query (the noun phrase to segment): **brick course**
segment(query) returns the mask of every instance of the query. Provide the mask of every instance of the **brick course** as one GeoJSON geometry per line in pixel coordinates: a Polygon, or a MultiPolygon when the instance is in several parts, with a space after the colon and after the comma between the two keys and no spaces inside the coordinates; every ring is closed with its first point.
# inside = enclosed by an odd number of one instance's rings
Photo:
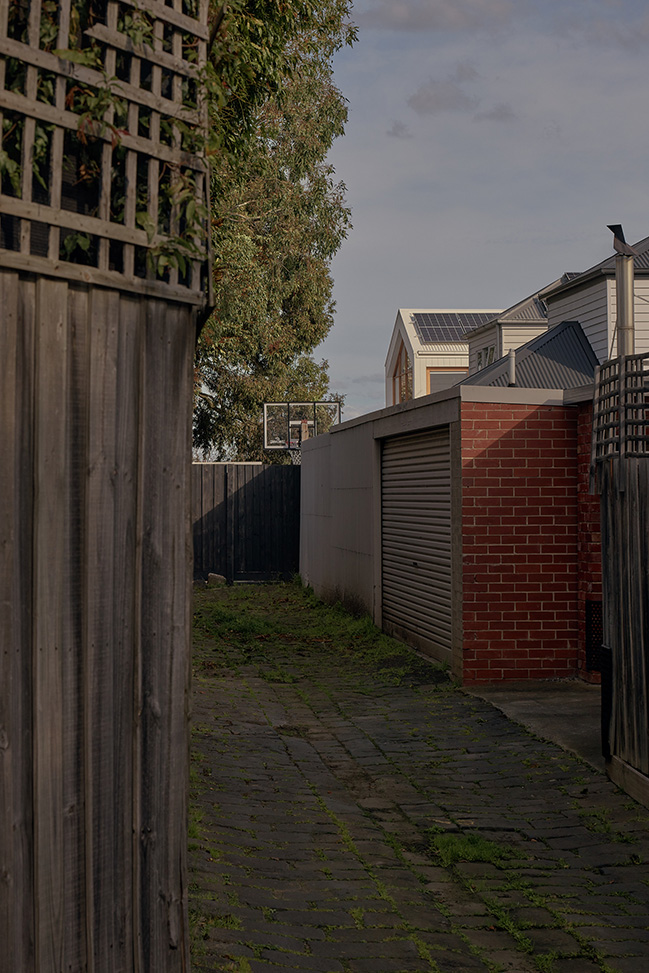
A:
{"type": "MultiPolygon", "coordinates": [[[[473,682],[574,676],[578,670],[580,621],[578,614],[581,592],[593,583],[591,563],[586,572],[578,572],[578,554],[593,526],[590,505],[587,516],[578,514],[583,458],[577,449],[578,408],[558,406],[515,406],[485,403],[462,403],[462,482],[464,682],[473,682]]],[[[588,419],[584,418],[580,427],[584,435],[588,419]]]]}

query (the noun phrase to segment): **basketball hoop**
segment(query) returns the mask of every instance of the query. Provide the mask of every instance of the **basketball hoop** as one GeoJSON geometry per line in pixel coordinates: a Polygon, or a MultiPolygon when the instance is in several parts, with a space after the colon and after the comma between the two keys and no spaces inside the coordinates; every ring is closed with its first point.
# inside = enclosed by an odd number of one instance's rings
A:
{"type": "Polygon", "coordinates": [[[328,432],[331,426],[341,421],[341,402],[320,400],[309,402],[282,402],[264,403],[263,410],[264,440],[264,450],[281,450],[290,452],[292,463],[298,466],[301,462],[301,447],[303,442],[317,435],[328,432]]]}

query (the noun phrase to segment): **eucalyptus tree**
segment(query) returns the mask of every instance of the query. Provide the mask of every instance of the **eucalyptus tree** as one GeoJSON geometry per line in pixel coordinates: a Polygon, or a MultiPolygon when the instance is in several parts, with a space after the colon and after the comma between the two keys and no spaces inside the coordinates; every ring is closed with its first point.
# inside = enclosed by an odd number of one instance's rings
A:
{"type": "Polygon", "coordinates": [[[347,113],[346,101],[332,79],[332,56],[344,44],[354,42],[354,29],[348,20],[349,0],[328,0],[313,6],[301,3],[251,5],[259,17],[267,7],[282,12],[259,25],[248,4],[217,9],[213,23],[212,72],[212,243],[214,255],[215,308],[202,333],[196,358],[195,447],[223,458],[261,458],[261,403],[270,400],[325,398],[328,390],[327,362],[315,362],[310,355],[334,324],[330,264],[350,227],[350,214],[344,199],[345,188],[326,159],[334,139],[343,134],[347,113]]]}

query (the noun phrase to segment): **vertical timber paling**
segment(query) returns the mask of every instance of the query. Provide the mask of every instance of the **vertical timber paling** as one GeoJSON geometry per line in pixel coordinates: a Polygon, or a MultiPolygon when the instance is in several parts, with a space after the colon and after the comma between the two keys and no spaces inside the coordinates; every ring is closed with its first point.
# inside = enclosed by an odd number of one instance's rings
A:
{"type": "Polygon", "coordinates": [[[196,246],[182,263],[171,234],[191,228],[179,200],[181,184],[204,206],[208,189],[204,156],[186,141],[186,131],[205,132],[206,109],[192,94],[207,54],[207,1],[109,0],[104,4],[0,1],[0,123],[0,146],[13,166],[0,172],[0,356],[4,364],[0,395],[0,490],[0,809],[4,824],[0,846],[0,973],[117,973],[184,973],[189,967],[185,849],[188,754],[191,367],[197,320],[210,302],[208,228],[202,216],[194,226],[196,246]],[[61,58],[53,52],[79,43],[100,53],[101,63],[61,58]],[[103,119],[86,116],[87,96],[112,90],[103,119]],[[142,18],[144,42],[130,36],[126,14],[142,18]],[[85,14],[83,41],[74,33],[85,14]]]}
{"type": "Polygon", "coordinates": [[[612,708],[609,732],[611,747],[610,771],[618,783],[640,788],[636,795],[649,802],[649,660],[646,650],[649,639],[649,513],[649,355],[635,354],[607,362],[600,367],[596,380],[593,426],[592,479],[601,497],[604,630],[604,644],[610,648],[612,659],[612,708]]]}

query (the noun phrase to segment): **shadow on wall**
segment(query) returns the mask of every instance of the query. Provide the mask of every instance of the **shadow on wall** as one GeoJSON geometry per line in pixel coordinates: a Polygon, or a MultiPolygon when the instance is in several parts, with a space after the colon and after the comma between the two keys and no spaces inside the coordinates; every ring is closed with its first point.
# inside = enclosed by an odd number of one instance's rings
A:
{"type": "Polygon", "coordinates": [[[221,574],[228,582],[288,580],[299,571],[300,491],[300,466],[213,463],[192,465],[192,525],[194,552],[194,579],[206,579],[209,573],[221,574]]]}

